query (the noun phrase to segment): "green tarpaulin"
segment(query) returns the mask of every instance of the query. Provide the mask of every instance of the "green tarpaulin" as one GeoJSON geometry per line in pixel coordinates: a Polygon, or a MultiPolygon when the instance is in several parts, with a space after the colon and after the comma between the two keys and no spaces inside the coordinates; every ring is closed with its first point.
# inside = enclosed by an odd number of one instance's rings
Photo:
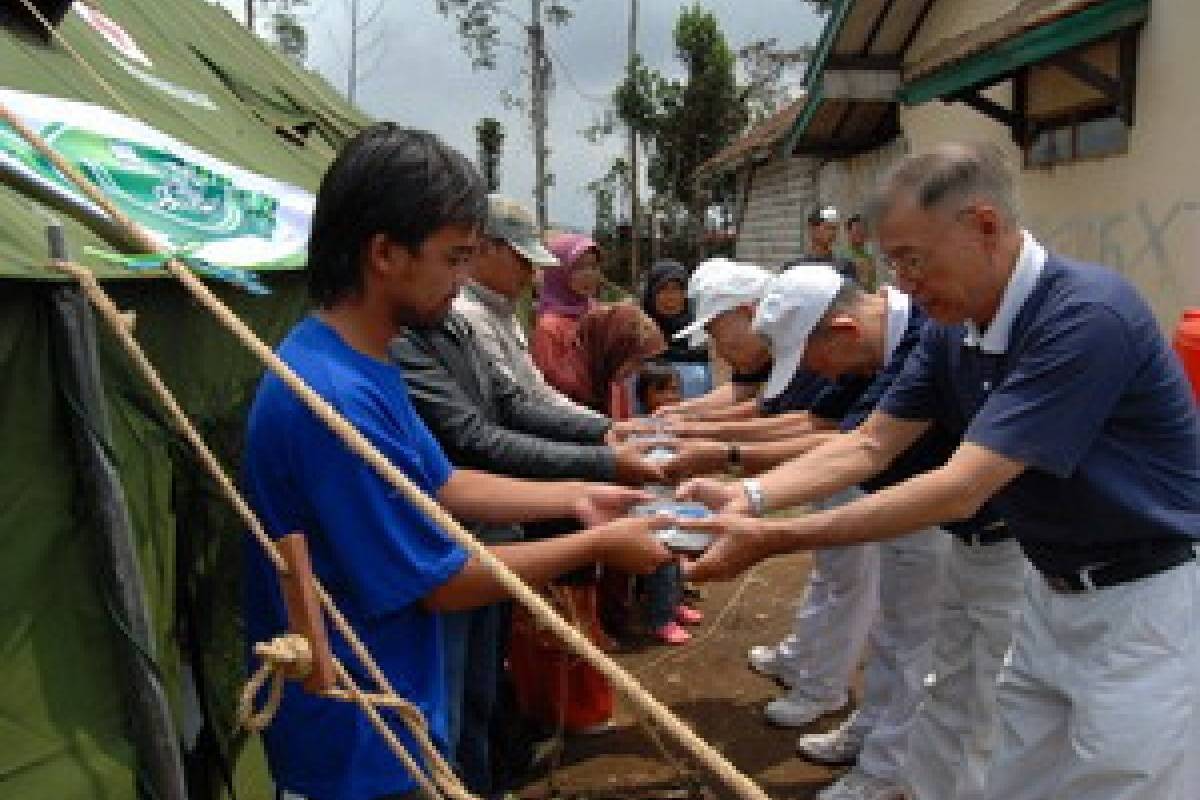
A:
{"type": "MultiPolygon", "coordinates": [[[[245,408],[262,369],[169,279],[88,256],[85,247],[114,251],[102,224],[68,196],[29,190],[24,178],[55,176],[32,159],[20,164],[10,130],[0,132],[0,193],[0,595],[0,798],[131,798],[138,795],[139,760],[126,717],[122,657],[132,645],[97,569],[94,524],[81,497],[81,477],[69,430],[83,423],[58,359],[50,298],[62,280],[45,269],[47,219],[61,220],[73,255],[96,268],[122,308],[136,313],[136,336],[224,463],[234,473],[245,408]]],[[[12,29],[0,28],[0,99],[78,109],[63,100],[90,104],[195,149],[179,158],[167,145],[134,137],[91,142],[76,160],[96,179],[118,176],[105,191],[163,223],[173,246],[216,241],[224,258],[305,219],[285,220],[275,190],[309,199],[338,145],[368,121],[315,76],[298,69],[241,28],[226,11],[199,0],[105,0],[99,21],[89,9],[70,11],[59,29],[92,70],[119,93],[127,106],[112,100],[62,46],[12,29]]],[[[112,338],[99,326],[99,364],[112,434],[105,447],[119,469],[155,630],[155,667],[166,684],[177,728],[186,737],[190,797],[217,797],[227,768],[241,773],[240,797],[267,797],[263,773],[240,768],[257,756],[257,743],[233,741],[231,711],[242,673],[237,567],[245,533],[176,437],[112,338]],[[183,681],[186,663],[199,680],[194,692],[183,681]]],[[[216,282],[217,292],[268,341],[275,342],[304,311],[302,253],[281,257],[270,255],[245,261],[260,267],[272,294],[259,296],[216,282]]],[[[61,123],[50,132],[68,145],[61,123]]]]}

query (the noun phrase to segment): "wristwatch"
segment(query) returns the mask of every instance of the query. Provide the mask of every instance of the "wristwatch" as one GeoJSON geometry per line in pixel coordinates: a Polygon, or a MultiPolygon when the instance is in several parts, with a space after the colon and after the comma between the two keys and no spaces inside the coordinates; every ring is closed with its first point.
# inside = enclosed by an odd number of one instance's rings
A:
{"type": "Polygon", "coordinates": [[[739,445],[735,443],[730,443],[727,450],[727,457],[728,465],[733,467],[740,466],[741,462],[741,451],[739,445]]]}
{"type": "Polygon", "coordinates": [[[747,499],[750,512],[753,516],[760,517],[766,512],[766,501],[765,494],[760,481],[755,478],[749,478],[741,481],[741,485],[747,499]]]}

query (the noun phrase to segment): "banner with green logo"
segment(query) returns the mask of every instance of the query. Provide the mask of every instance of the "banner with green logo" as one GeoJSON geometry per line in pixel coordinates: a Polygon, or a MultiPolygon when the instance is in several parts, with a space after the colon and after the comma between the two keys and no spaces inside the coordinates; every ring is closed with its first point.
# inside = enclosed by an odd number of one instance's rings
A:
{"type": "MultiPolygon", "coordinates": [[[[103,191],[122,212],[143,226],[159,239],[164,250],[175,252],[186,248],[198,258],[214,264],[252,268],[272,265],[302,266],[315,197],[309,191],[235,166],[207,154],[140,121],[90,103],[52,97],[0,87],[0,100],[103,191]]],[[[75,215],[106,215],[87,200],[50,162],[30,147],[15,131],[0,122],[0,181],[36,190],[36,194],[75,215]]]]}

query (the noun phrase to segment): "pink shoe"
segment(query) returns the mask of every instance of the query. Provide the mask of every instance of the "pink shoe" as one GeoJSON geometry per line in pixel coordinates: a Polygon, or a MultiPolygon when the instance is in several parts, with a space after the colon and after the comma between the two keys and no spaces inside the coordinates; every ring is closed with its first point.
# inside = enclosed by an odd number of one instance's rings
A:
{"type": "Polygon", "coordinates": [[[682,645],[688,643],[692,638],[690,633],[679,625],[676,621],[672,621],[665,624],[654,631],[655,636],[661,641],[667,644],[676,645],[682,645]]]}
{"type": "Polygon", "coordinates": [[[679,604],[675,610],[675,618],[680,624],[687,625],[695,625],[701,623],[705,617],[704,613],[697,609],[691,607],[684,604],[679,604]]]}

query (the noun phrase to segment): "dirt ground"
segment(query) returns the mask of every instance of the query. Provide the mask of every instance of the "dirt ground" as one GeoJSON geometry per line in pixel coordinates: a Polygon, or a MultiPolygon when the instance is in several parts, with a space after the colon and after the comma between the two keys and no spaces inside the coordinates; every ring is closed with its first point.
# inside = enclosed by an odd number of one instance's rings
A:
{"type": "MultiPolygon", "coordinates": [[[[810,763],[799,757],[793,747],[799,731],[770,727],[763,714],[763,705],[783,691],[777,683],[750,670],[745,659],[749,646],[778,641],[789,629],[794,604],[807,578],[811,559],[805,554],[766,562],[733,583],[706,585],[703,599],[696,604],[708,616],[703,624],[693,629],[694,641],[682,647],[648,646],[616,656],[657,697],[774,798],[804,800],[835,778],[838,772],[810,763]]],[[[527,800],[554,798],[666,798],[684,800],[689,795],[676,789],[688,786],[623,702],[616,716],[616,730],[600,736],[568,738],[560,766],[519,792],[527,800]]],[[[733,793],[660,734],[673,758],[691,773],[708,798],[734,798],[733,793]]],[[[836,727],[848,711],[822,717],[810,730],[814,732],[836,727]]]]}

